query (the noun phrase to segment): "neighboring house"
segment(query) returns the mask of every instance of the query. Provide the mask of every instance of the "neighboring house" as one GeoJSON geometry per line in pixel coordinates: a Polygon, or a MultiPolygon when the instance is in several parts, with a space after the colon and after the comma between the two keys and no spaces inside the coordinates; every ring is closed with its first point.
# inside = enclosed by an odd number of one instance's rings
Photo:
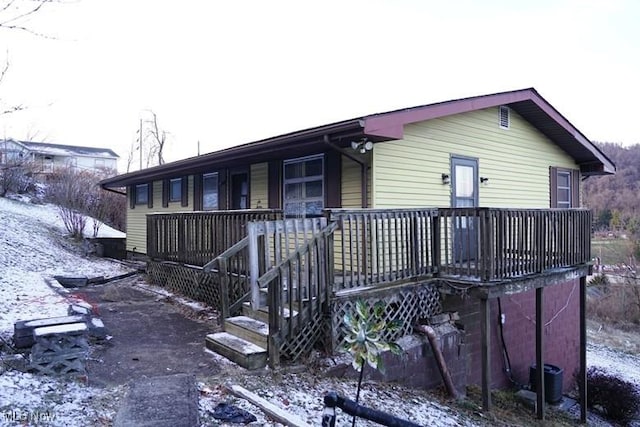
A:
{"type": "MultiPolygon", "coordinates": [[[[387,302],[387,316],[404,319],[407,334],[416,320],[446,310],[458,310],[465,335],[467,382],[483,385],[484,408],[490,408],[490,387],[510,384],[503,363],[503,347],[509,351],[513,379],[526,384],[532,362],[545,361],[564,368],[565,389],[572,385],[574,372],[584,368],[584,309],[579,304],[590,268],[590,212],[579,209],[580,182],[590,176],[616,173],[613,162],[532,88],[414,107],[366,116],[283,135],[103,180],[104,188],[128,187],[130,205],[127,215],[127,251],[149,256],[149,271],[155,279],[220,307],[227,332],[238,326],[232,316],[240,311],[252,317],[267,304],[270,313],[268,335],[269,363],[276,364],[281,356],[296,359],[320,339],[333,351],[341,341],[340,320],[357,299],[387,302]],[[308,219],[276,222],[280,217],[308,219]],[[500,323],[504,330],[504,343],[499,339],[500,323]]],[[[221,337],[207,337],[208,344],[221,337]]]]}
{"type": "Polygon", "coordinates": [[[115,171],[117,167],[117,161],[119,157],[115,152],[108,148],[86,147],[26,141],[8,140],[0,140],[0,164],[10,163],[21,160],[28,160],[36,173],[48,174],[58,168],[71,167],[80,170],[99,171],[110,170],[115,171]]]}

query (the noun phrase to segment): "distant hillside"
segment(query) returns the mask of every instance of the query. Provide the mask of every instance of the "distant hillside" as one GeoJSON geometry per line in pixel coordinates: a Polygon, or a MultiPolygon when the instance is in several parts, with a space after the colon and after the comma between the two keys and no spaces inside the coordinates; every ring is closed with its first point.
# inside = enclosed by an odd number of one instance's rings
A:
{"type": "Polygon", "coordinates": [[[625,147],[619,144],[611,143],[596,143],[600,148],[616,165],[617,173],[613,176],[602,176],[590,177],[584,181],[583,198],[583,204],[594,211],[594,215],[599,229],[625,229],[633,233],[640,232],[640,145],[625,147]]]}

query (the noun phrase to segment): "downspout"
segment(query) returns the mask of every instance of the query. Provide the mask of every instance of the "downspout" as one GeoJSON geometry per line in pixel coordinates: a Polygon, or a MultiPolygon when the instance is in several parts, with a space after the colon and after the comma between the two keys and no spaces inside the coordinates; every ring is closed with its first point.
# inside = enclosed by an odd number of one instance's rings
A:
{"type": "Polygon", "coordinates": [[[335,144],[336,143],[331,142],[328,134],[325,134],[323,137],[324,142],[329,146],[351,160],[359,164],[361,168],[361,204],[362,208],[368,208],[368,176],[367,172],[368,170],[368,166],[367,162],[360,159],[335,144]]]}

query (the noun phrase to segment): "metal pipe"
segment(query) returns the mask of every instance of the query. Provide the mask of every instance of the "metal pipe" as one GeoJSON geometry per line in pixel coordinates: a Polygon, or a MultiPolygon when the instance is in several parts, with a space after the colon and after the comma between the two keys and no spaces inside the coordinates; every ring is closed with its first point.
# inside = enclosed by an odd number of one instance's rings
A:
{"type": "Polygon", "coordinates": [[[456,399],[459,397],[454,385],[443,355],[437,341],[437,337],[435,331],[431,326],[425,325],[417,325],[413,328],[419,332],[423,333],[427,336],[433,350],[439,370],[448,393],[452,398],[456,399]]]}
{"type": "MultiPolygon", "coordinates": [[[[332,391],[326,394],[324,398],[325,408],[333,408],[338,407],[344,412],[350,415],[369,420],[388,427],[421,427],[420,425],[406,420],[401,419],[381,411],[365,407],[361,405],[357,404],[353,401],[343,397],[332,391]]],[[[335,411],[325,411],[323,414],[322,426],[335,426],[335,411]]]]}

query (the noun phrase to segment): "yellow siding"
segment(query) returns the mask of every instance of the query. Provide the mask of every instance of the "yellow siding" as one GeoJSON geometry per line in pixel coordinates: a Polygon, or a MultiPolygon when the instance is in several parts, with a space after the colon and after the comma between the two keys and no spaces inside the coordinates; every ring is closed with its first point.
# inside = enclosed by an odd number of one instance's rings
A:
{"type": "Polygon", "coordinates": [[[479,176],[489,178],[488,185],[479,185],[479,206],[499,207],[549,208],[549,167],[554,166],[577,169],[575,161],[514,111],[510,110],[511,120],[510,129],[501,129],[498,124],[498,107],[412,124],[405,127],[403,140],[375,144],[373,152],[373,203],[375,208],[436,206],[441,207],[450,206],[451,186],[442,184],[441,173],[450,173],[450,155],[457,155],[472,157],[479,159],[479,176]]]}
{"type": "Polygon", "coordinates": [[[134,209],[127,208],[127,251],[134,251],[140,253],[146,253],[146,215],[150,213],[165,213],[185,211],[193,211],[193,185],[194,181],[193,176],[188,176],[188,186],[189,204],[185,207],[181,206],[181,202],[171,202],[167,208],[162,208],[162,181],[153,181],[153,208],[148,208],[147,205],[136,205],[134,209]]]}
{"type": "MultiPolygon", "coordinates": [[[[362,203],[361,192],[362,188],[361,179],[361,165],[346,156],[342,156],[341,184],[342,192],[341,198],[342,202],[342,208],[362,208],[362,203]]],[[[368,203],[371,204],[371,185],[367,187],[368,193],[368,203]]],[[[371,181],[371,170],[369,170],[369,184],[371,181]]]]}
{"type": "Polygon", "coordinates": [[[250,171],[250,195],[251,199],[250,204],[250,208],[254,209],[257,208],[268,208],[268,163],[251,164],[250,171]]]}

